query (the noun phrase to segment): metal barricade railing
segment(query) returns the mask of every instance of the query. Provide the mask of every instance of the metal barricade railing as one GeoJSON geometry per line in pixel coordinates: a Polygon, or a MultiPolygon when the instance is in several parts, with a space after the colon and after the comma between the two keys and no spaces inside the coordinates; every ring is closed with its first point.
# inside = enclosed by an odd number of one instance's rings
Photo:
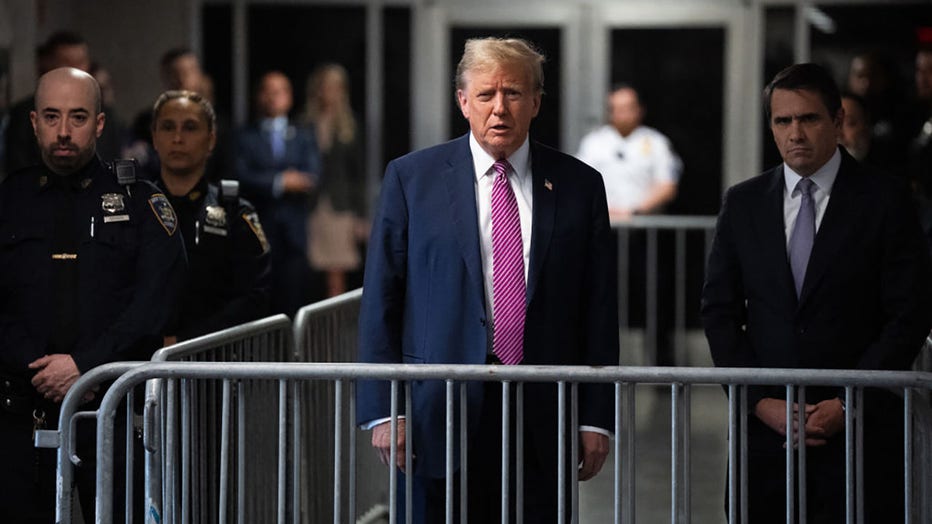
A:
{"type": "MultiPolygon", "coordinates": [[[[145,421],[156,429],[147,433],[145,441],[147,512],[165,522],[260,522],[274,516],[273,507],[267,502],[281,473],[273,436],[279,423],[277,412],[278,393],[265,382],[247,380],[224,384],[170,380],[165,382],[153,381],[147,384],[145,421]],[[243,468],[247,460],[258,464],[247,478],[243,468]],[[238,421],[250,421],[253,431],[243,432],[244,424],[238,421]],[[221,411],[234,405],[235,411],[221,411]]],[[[276,315],[169,346],[156,352],[152,361],[249,362],[287,362],[293,360],[294,350],[291,321],[284,315],[276,315]]],[[[292,468],[288,483],[295,489],[299,485],[296,468],[292,468]]],[[[296,465],[301,450],[288,450],[296,465]]]]}
{"type": "MultiPolygon", "coordinates": [[[[87,396],[91,394],[99,393],[98,389],[102,384],[114,380],[127,371],[144,363],[142,362],[117,362],[99,366],[83,374],[72,386],[63,400],[59,420],[60,427],[56,430],[37,430],[35,436],[35,446],[39,448],[57,448],[56,517],[56,523],[67,523],[72,521],[74,513],[72,502],[74,495],[74,468],[81,465],[88,457],[80,457],[77,448],[77,422],[82,419],[97,419],[97,410],[81,410],[87,396]]],[[[131,441],[133,430],[133,418],[130,412],[126,418],[127,441],[131,441]]],[[[128,460],[126,467],[127,478],[131,478],[131,473],[134,466],[132,460],[128,460]]],[[[131,407],[133,403],[133,395],[130,391],[127,405],[131,407]]],[[[127,500],[132,500],[131,487],[127,494],[127,500]]]]}
{"type": "MultiPolygon", "coordinates": [[[[337,438],[342,449],[349,449],[355,441],[350,439],[348,432],[336,433],[332,429],[337,420],[355,420],[355,413],[350,410],[350,403],[343,402],[344,409],[338,412],[333,409],[335,396],[340,395],[344,400],[353,394],[352,388],[336,389],[333,383],[324,381],[299,384],[303,400],[303,449],[301,503],[305,523],[330,522],[336,516],[345,518],[347,522],[356,522],[355,506],[350,508],[348,514],[342,515],[340,509],[347,506],[345,501],[353,497],[361,502],[360,508],[371,509],[384,499],[385,492],[375,478],[362,478],[358,484],[347,485],[345,490],[335,490],[336,495],[312,488],[321,485],[329,486],[340,478],[346,478],[349,471],[360,467],[366,469],[377,467],[378,463],[372,454],[358,455],[350,449],[347,461],[334,460],[331,467],[320,467],[320,464],[330,463],[337,438]]],[[[357,362],[357,330],[362,288],[301,308],[295,316],[294,331],[296,361],[325,363],[357,362]]]]}
{"type": "MultiPolygon", "coordinates": [[[[932,426],[927,410],[916,409],[915,392],[932,389],[932,374],[917,372],[776,369],[617,367],[422,365],[334,364],[315,363],[221,363],[181,362],[177,363],[150,363],[131,369],[121,376],[104,396],[98,419],[97,508],[98,522],[111,523],[113,463],[110,453],[114,440],[115,409],[135,385],[152,378],[192,381],[221,380],[226,391],[237,381],[262,380],[274,384],[278,394],[277,412],[280,419],[276,436],[279,465],[288,460],[289,439],[302,439],[288,430],[287,419],[297,428],[300,411],[288,411],[289,400],[300,391],[295,385],[305,381],[333,381],[338,391],[357,380],[391,380],[393,395],[391,414],[394,420],[403,412],[411,418],[409,384],[414,381],[437,380],[446,382],[446,522],[452,521],[454,491],[453,442],[466,442],[465,425],[454,423],[454,407],[463,405],[466,381],[501,381],[503,418],[509,417],[509,396],[522,396],[524,382],[550,383],[557,387],[559,420],[570,420],[569,427],[556,423],[559,456],[575,452],[575,438],[567,438],[576,427],[577,383],[612,383],[615,388],[615,437],[612,469],[614,481],[613,522],[634,522],[637,478],[634,467],[638,443],[634,435],[636,387],[644,385],[662,385],[670,388],[671,445],[670,522],[690,522],[690,441],[691,391],[698,386],[728,386],[729,473],[728,485],[730,522],[748,522],[740,516],[745,501],[747,446],[744,431],[747,416],[746,385],[785,385],[787,402],[805,401],[807,388],[814,386],[839,387],[844,389],[847,406],[844,438],[846,450],[845,495],[849,522],[856,522],[863,514],[861,401],[862,388],[890,388],[903,393],[904,448],[903,452],[905,523],[927,522],[929,518],[927,479],[917,479],[912,467],[915,459],[930,456],[929,443],[913,439],[914,425],[932,426]],[[569,409],[561,400],[569,398],[569,409]]],[[[788,523],[799,510],[805,513],[805,446],[795,457],[791,433],[786,439],[788,494],[798,484],[801,495],[798,501],[789,496],[786,502],[788,523]]],[[[275,517],[264,521],[287,522],[288,497],[295,496],[281,476],[269,503],[276,507],[275,517]]],[[[338,467],[333,484],[312,487],[330,494],[355,484],[357,468],[351,468],[346,478],[338,467]]],[[[560,519],[578,512],[577,496],[557,491],[557,512],[560,519]]],[[[399,493],[395,475],[382,468],[379,473],[389,485],[389,499],[393,505],[399,493]]],[[[559,464],[557,477],[561,485],[575,486],[575,470],[559,464]]],[[[355,450],[353,422],[337,418],[331,431],[347,432],[355,450]]],[[[335,395],[333,411],[343,413],[343,395],[335,395]]],[[[337,463],[342,462],[343,445],[336,444],[332,455],[337,463]]],[[[244,467],[247,475],[260,464],[250,460],[244,467]]],[[[227,395],[221,410],[225,414],[233,410],[227,395]]],[[[795,414],[788,408],[785,423],[791,428],[795,414]]],[[[521,491],[509,493],[506,486],[504,495],[520,501],[521,491]]],[[[349,522],[337,510],[332,522],[349,522]]],[[[514,415],[520,423],[523,413],[520,401],[514,415]]],[[[349,497],[344,508],[356,507],[357,501],[349,497]]],[[[411,464],[410,445],[405,460],[411,464]]],[[[397,425],[392,422],[392,434],[397,434],[397,425]]],[[[468,415],[460,411],[461,421],[468,415]]]]}
{"type": "Polygon", "coordinates": [[[656,365],[662,360],[672,358],[671,364],[689,365],[687,337],[687,311],[698,311],[698,297],[689,297],[688,290],[701,288],[704,268],[713,237],[716,221],[716,216],[635,215],[627,219],[615,221],[611,225],[618,233],[618,297],[619,325],[625,335],[633,332],[633,312],[640,314],[641,304],[633,304],[629,302],[632,297],[642,298],[639,291],[643,291],[643,355],[640,361],[632,364],[656,365]],[[633,289],[629,278],[632,271],[643,278],[643,290],[633,289]],[[672,354],[660,356],[661,339],[673,334],[666,348],[672,348],[672,354]],[[672,294],[672,303],[661,303],[661,298],[670,299],[672,294]],[[702,250],[696,249],[694,244],[701,240],[702,250]],[[697,300],[690,305],[690,298],[697,300]],[[666,238],[666,234],[672,235],[672,239],[666,238]]]}

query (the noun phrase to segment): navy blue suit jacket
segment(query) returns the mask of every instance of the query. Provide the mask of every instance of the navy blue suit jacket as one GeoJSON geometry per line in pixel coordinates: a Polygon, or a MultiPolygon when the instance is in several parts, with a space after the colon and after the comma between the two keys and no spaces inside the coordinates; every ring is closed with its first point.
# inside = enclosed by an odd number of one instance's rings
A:
{"type": "MultiPolygon", "coordinates": [[[[368,250],[360,323],[360,360],[364,362],[484,364],[488,355],[491,325],[487,321],[476,204],[474,168],[467,135],[450,142],[406,155],[388,164],[368,250]]],[[[602,176],[578,160],[532,141],[533,207],[530,266],[528,272],[524,364],[616,365],[618,361],[617,311],[614,282],[616,270],[602,176]]],[[[444,383],[437,381],[412,383],[413,419],[407,423],[407,435],[416,456],[415,474],[437,477],[444,475],[444,383]]],[[[525,418],[539,427],[540,437],[535,439],[547,461],[556,461],[556,387],[528,384],[525,418]]],[[[611,428],[613,399],[610,388],[582,385],[579,406],[580,424],[611,428]]],[[[358,390],[358,423],[363,423],[390,415],[390,395],[388,382],[362,382],[358,390]]],[[[482,385],[472,384],[468,390],[469,434],[474,435],[482,402],[482,385]]]]}
{"type": "Polygon", "coordinates": [[[316,175],[320,174],[320,157],[313,131],[308,127],[289,124],[285,138],[285,149],[283,157],[277,160],[273,157],[269,136],[256,124],[251,124],[239,130],[236,136],[236,149],[235,176],[241,183],[243,195],[256,207],[273,249],[304,256],[307,241],[306,224],[312,201],[308,195],[282,194],[276,195],[273,188],[274,181],[278,174],[288,169],[295,169],[316,175]]]}

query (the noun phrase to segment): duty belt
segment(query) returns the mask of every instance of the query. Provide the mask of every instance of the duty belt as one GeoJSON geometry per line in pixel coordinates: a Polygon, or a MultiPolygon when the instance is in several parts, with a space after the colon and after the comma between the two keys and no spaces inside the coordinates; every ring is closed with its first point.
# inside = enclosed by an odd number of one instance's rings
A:
{"type": "Polygon", "coordinates": [[[30,413],[38,406],[40,399],[31,384],[24,379],[0,373],[0,408],[7,412],[15,414],[23,414],[30,413]]]}

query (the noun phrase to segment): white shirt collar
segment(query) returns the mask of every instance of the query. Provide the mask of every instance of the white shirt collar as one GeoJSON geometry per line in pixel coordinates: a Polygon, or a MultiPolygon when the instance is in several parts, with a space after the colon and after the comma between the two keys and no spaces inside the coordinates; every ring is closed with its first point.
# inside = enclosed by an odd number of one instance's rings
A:
{"type": "Polygon", "coordinates": [[[261,125],[264,130],[271,131],[276,131],[281,132],[286,128],[288,124],[288,120],[287,116],[278,116],[280,117],[269,118],[265,118],[261,121],[261,125]]]}
{"type": "MultiPolygon", "coordinates": [[[[837,147],[831,158],[821,167],[809,177],[815,184],[817,188],[827,194],[831,194],[832,187],[836,179],[841,163],[841,154],[837,147]]],[[[786,193],[791,196],[802,176],[797,173],[784,163],[784,174],[786,193]]]]}
{"type": "MultiPolygon", "coordinates": [[[[489,173],[496,160],[481,147],[471,131],[469,134],[469,144],[477,180],[489,173]]],[[[507,159],[514,170],[515,175],[519,181],[524,179],[529,170],[529,163],[530,159],[529,152],[529,137],[526,137],[521,146],[511,155],[507,159]]]]}

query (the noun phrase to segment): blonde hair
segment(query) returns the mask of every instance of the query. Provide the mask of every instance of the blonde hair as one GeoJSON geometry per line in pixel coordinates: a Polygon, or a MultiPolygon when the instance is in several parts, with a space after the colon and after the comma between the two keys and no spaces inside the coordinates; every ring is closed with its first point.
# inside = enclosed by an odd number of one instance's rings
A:
{"type": "Polygon", "coordinates": [[[457,90],[464,89],[466,82],[465,75],[470,72],[489,69],[503,65],[517,65],[523,67],[527,70],[533,88],[539,93],[543,93],[544,76],[542,66],[546,59],[529,41],[517,38],[507,38],[488,37],[471,39],[465,43],[463,55],[456,69],[455,84],[457,90]]]}
{"type": "Polygon", "coordinates": [[[334,63],[328,63],[317,67],[311,74],[309,78],[306,93],[305,121],[309,123],[316,123],[323,112],[323,103],[321,92],[324,82],[329,74],[336,75],[343,86],[341,94],[334,112],[334,136],[340,143],[347,144],[353,142],[356,132],[356,123],[349,102],[349,76],[347,70],[341,65],[334,63]]]}

